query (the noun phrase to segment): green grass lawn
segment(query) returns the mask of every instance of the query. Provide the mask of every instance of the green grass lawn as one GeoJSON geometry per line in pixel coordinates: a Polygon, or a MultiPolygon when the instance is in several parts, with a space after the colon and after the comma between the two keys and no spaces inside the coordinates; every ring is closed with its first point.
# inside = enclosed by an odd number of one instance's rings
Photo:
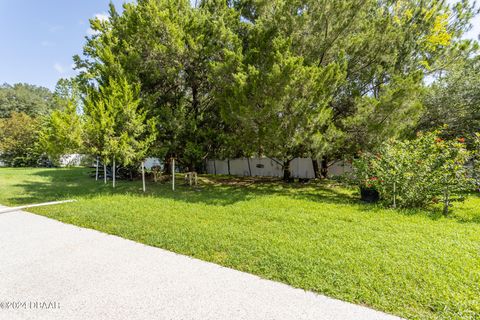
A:
{"type": "Polygon", "coordinates": [[[14,205],[72,198],[79,202],[32,209],[36,213],[69,223],[98,230],[219,264],[306,289],[408,318],[430,319],[480,319],[480,197],[472,196],[464,203],[455,206],[450,216],[445,219],[439,211],[395,211],[359,203],[353,191],[328,182],[306,185],[243,181],[236,183],[205,177],[200,187],[193,189],[181,185],[172,193],[169,185],[148,183],[148,194],[141,194],[141,181],[131,182],[119,181],[116,189],[90,178],[86,169],[0,169],[0,204],[14,205]]]}

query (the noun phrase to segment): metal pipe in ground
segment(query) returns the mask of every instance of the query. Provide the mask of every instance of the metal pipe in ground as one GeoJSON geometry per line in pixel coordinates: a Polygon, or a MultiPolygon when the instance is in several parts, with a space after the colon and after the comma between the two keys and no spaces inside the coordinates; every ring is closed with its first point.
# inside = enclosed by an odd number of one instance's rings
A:
{"type": "Polygon", "coordinates": [[[27,205],[15,207],[10,207],[2,209],[0,209],[0,214],[5,213],[17,211],[30,208],[36,207],[53,205],[67,203],[75,202],[77,200],[64,200],[60,201],[55,201],[42,203],[36,204],[27,205]]]}

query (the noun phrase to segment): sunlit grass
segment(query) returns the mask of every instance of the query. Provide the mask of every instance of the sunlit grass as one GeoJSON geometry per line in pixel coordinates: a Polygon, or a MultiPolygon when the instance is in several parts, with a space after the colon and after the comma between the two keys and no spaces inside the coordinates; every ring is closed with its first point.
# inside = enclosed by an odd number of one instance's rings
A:
{"type": "Polygon", "coordinates": [[[440,211],[396,211],[359,203],[353,191],[327,182],[304,185],[287,185],[275,182],[231,181],[204,177],[199,188],[185,187],[178,181],[177,191],[173,192],[168,184],[148,183],[146,195],[141,192],[141,182],[118,181],[117,190],[89,177],[86,169],[0,169],[0,203],[10,205],[74,198],[79,202],[62,205],[33,209],[32,211],[58,220],[98,230],[241,270],[299,287],[409,318],[475,319],[480,313],[480,197],[472,196],[464,203],[455,205],[449,217],[443,217],[440,211]]]}

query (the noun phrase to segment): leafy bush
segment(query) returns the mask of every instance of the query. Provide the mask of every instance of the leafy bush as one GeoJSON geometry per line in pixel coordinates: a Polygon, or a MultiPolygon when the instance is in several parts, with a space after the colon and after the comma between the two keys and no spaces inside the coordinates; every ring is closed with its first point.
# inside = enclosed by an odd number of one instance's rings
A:
{"type": "Polygon", "coordinates": [[[392,140],[382,145],[376,154],[362,154],[358,159],[354,160],[354,166],[356,170],[356,177],[361,187],[366,188],[375,188],[379,193],[382,201],[387,204],[391,204],[395,207],[422,207],[441,201],[444,205],[444,212],[447,213],[452,200],[460,200],[464,192],[472,189],[472,180],[469,174],[469,170],[466,165],[472,154],[466,149],[464,139],[450,140],[444,140],[439,137],[439,131],[419,134],[415,140],[399,141],[392,140]]]}
{"type": "Polygon", "coordinates": [[[18,167],[31,166],[37,166],[42,165],[43,160],[42,153],[39,149],[37,144],[40,127],[39,121],[35,118],[31,117],[24,113],[19,113],[13,112],[9,118],[0,119],[0,159],[8,166],[18,167]]]}

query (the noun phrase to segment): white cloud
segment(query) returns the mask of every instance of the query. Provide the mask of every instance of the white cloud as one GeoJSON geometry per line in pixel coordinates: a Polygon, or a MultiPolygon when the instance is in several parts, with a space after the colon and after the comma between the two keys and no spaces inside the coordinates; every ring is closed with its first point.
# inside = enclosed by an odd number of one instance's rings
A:
{"type": "Polygon", "coordinates": [[[94,30],[90,28],[88,28],[86,32],[88,34],[86,35],[92,36],[98,34],[99,32],[94,30]]]}
{"type": "Polygon", "coordinates": [[[54,64],[53,67],[59,74],[65,74],[66,70],[64,66],[63,66],[59,63],[58,62],[54,64]]]}
{"type": "Polygon", "coordinates": [[[109,16],[107,13],[98,13],[93,16],[101,21],[105,21],[108,20],[109,16]]]}
{"type": "MultiPolygon", "coordinates": [[[[94,15],[94,19],[95,18],[101,21],[107,21],[109,17],[110,16],[106,13],[98,13],[94,15]]],[[[88,28],[86,32],[88,34],[86,35],[92,36],[98,34],[98,31],[96,31],[90,28],[88,28]]]]}

